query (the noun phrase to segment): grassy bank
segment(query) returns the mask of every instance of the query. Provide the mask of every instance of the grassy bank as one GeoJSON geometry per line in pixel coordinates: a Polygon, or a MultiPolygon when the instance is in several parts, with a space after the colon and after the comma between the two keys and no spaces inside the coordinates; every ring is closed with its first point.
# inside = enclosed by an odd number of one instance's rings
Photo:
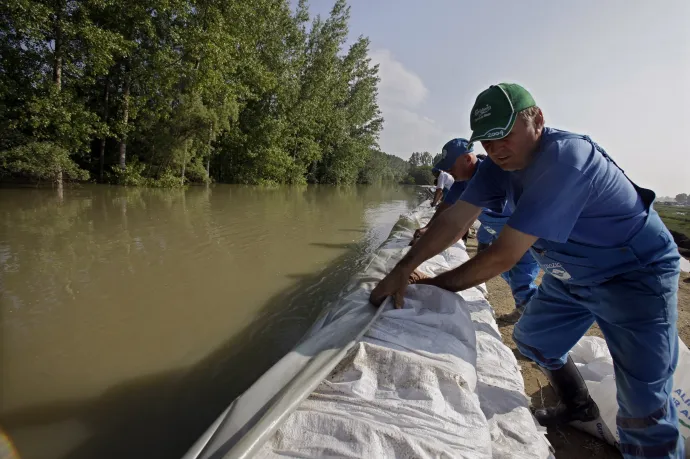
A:
{"type": "Polygon", "coordinates": [[[654,207],[660,215],[666,226],[670,229],[684,234],[690,238],[690,206],[680,207],[675,206],[655,205],[654,207]]]}

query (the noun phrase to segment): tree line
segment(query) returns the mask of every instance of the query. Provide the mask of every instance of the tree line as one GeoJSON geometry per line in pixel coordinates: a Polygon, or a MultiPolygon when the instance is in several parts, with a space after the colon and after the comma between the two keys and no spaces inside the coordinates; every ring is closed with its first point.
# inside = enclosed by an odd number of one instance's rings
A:
{"type": "Polygon", "coordinates": [[[440,154],[433,156],[428,152],[413,152],[408,161],[408,174],[404,183],[422,185],[430,185],[435,182],[435,178],[432,172],[433,165],[439,161],[441,156],[440,154]]]}
{"type": "Polygon", "coordinates": [[[336,0],[328,18],[310,17],[307,1],[300,0],[293,11],[288,0],[149,0],[13,0],[0,5],[0,179],[54,181],[61,186],[62,180],[89,180],[128,185],[179,186],[192,182],[216,182],[262,184],[409,182],[410,163],[379,151],[378,138],[384,122],[377,103],[378,67],[369,61],[369,39],[361,36],[347,48],[349,8],[344,0],[336,0]]]}

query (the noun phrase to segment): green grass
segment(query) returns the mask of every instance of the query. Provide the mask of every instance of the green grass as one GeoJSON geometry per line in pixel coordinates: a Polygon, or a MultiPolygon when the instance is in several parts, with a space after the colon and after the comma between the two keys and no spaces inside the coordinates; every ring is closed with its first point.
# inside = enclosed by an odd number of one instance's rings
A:
{"type": "Polygon", "coordinates": [[[654,207],[657,211],[668,228],[670,229],[684,234],[690,238],[690,206],[680,207],[670,206],[655,204],[654,207]]]}

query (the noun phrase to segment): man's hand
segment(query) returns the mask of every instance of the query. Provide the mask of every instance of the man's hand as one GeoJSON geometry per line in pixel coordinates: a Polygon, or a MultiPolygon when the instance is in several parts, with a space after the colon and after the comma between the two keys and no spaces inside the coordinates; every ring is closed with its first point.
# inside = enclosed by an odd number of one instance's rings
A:
{"type": "Polygon", "coordinates": [[[430,277],[418,270],[416,270],[409,276],[408,281],[409,284],[414,284],[419,282],[425,279],[427,279],[430,277]]]}
{"type": "Polygon", "coordinates": [[[458,292],[478,285],[511,269],[534,243],[538,238],[516,230],[506,225],[495,242],[486,249],[458,267],[433,278],[419,281],[420,284],[430,284],[449,291],[458,292]]]}
{"type": "Polygon", "coordinates": [[[431,203],[431,207],[434,207],[440,202],[443,195],[443,189],[441,188],[442,189],[437,188],[434,194],[434,197],[431,203]]]}
{"type": "MultiPolygon", "coordinates": [[[[371,293],[369,301],[376,306],[380,306],[387,296],[394,295],[396,307],[400,308],[403,304],[403,296],[408,283],[408,279],[414,270],[425,261],[444,250],[458,240],[480,213],[482,209],[463,201],[459,201],[441,214],[437,220],[431,225],[425,234],[408,252],[388,276],[383,279],[371,293]]],[[[433,278],[435,286],[437,278],[433,278]]]]}
{"type": "Polygon", "coordinates": [[[403,298],[411,273],[398,265],[374,288],[370,295],[370,302],[378,308],[388,296],[394,296],[395,307],[398,309],[402,308],[404,304],[403,298]]]}
{"type": "Polygon", "coordinates": [[[414,234],[412,239],[409,244],[411,246],[415,244],[423,235],[426,231],[427,231],[428,227],[424,227],[416,230],[414,234]]]}

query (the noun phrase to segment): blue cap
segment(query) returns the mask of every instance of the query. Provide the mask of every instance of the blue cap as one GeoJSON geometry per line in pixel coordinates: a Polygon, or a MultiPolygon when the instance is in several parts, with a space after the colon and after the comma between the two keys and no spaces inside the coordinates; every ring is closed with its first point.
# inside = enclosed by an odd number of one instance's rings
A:
{"type": "Polygon", "coordinates": [[[456,138],[446,143],[442,150],[442,158],[436,163],[435,167],[443,171],[447,171],[451,169],[458,157],[473,151],[473,145],[467,140],[463,138],[456,138]]]}
{"type": "Polygon", "coordinates": [[[439,173],[442,171],[439,168],[435,167],[433,167],[431,171],[433,172],[431,173],[437,174],[435,173],[439,173]]]}

